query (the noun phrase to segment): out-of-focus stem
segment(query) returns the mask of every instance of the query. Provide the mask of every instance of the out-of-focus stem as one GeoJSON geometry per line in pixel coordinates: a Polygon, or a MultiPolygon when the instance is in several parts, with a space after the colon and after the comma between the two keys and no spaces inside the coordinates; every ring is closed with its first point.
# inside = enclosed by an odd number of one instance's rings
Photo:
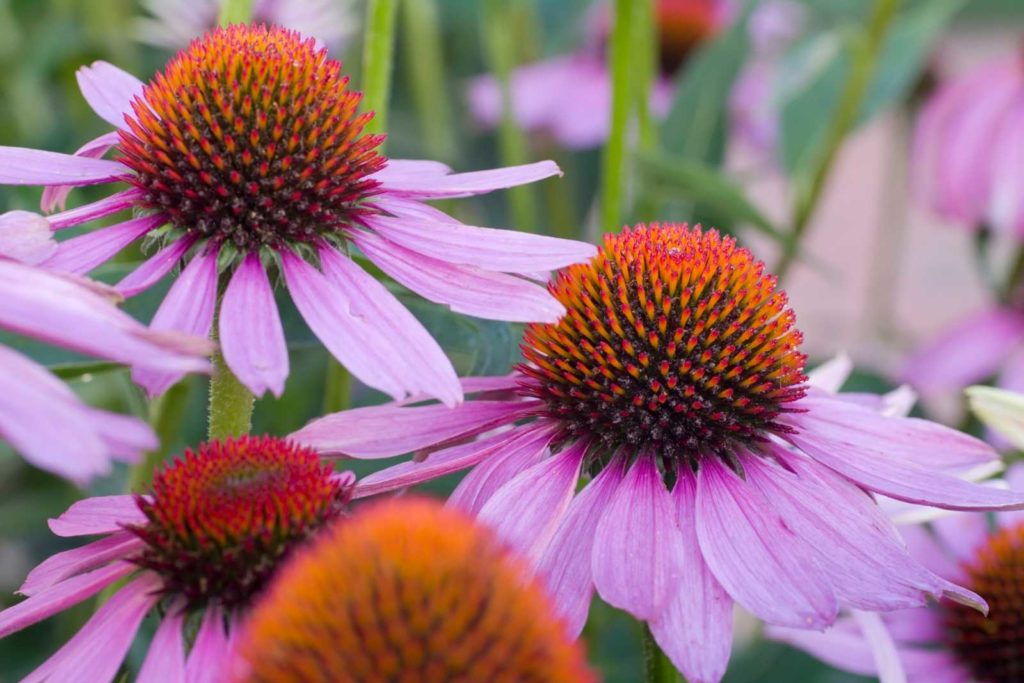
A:
{"type": "Polygon", "coordinates": [[[648,626],[644,625],[643,630],[643,648],[645,673],[644,678],[645,683],[685,683],[682,677],[676,670],[668,658],[657,644],[648,626]]]}
{"type": "Polygon", "coordinates": [[[455,139],[450,124],[452,115],[445,89],[441,28],[437,0],[405,0],[402,10],[402,26],[404,45],[405,64],[409,74],[413,98],[422,130],[424,151],[430,159],[447,160],[455,156],[455,139]]]}
{"type": "Polygon", "coordinates": [[[150,402],[150,423],[159,440],[159,448],[145,454],[142,460],[134,465],[130,471],[126,489],[130,493],[143,492],[151,483],[155,470],[167,457],[175,436],[181,424],[192,388],[192,378],[186,378],[172,386],[167,392],[150,402]]]}
{"type": "Polygon", "coordinates": [[[623,206],[627,139],[631,107],[635,92],[632,58],[633,18],[636,0],[615,0],[609,52],[612,94],[609,135],[604,151],[601,202],[601,226],[604,232],[618,231],[623,215],[623,206]]]}
{"type": "Polygon", "coordinates": [[[386,131],[388,101],[390,94],[393,64],[396,18],[398,7],[398,0],[370,0],[367,12],[367,22],[364,42],[362,87],[364,94],[363,105],[365,109],[375,111],[375,116],[367,126],[367,132],[378,133],[386,131]]]}
{"type": "Polygon", "coordinates": [[[218,19],[221,26],[227,26],[230,24],[245,23],[251,21],[253,0],[224,0],[221,5],[218,19]]]}

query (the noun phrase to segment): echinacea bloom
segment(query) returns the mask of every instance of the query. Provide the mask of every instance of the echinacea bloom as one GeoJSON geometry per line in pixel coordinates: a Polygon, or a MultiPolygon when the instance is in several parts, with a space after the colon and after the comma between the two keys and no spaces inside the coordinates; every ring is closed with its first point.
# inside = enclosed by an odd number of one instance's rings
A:
{"type": "Polygon", "coordinates": [[[379,681],[531,683],[585,683],[597,680],[587,667],[580,645],[571,641],[542,588],[528,579],[528,567],[487,529],[476,525],[465,515],[428,500],[411,499],[378,503],[329,528],[284,567],[253,609],[239,639],[236,680],[257,683],[373,683],[379,681]]]}
{"type": "MultiPolygon", "coordinates": [[[[451,363],[426,330],[396,298],[348,255],[353,246],[386,274],[428,299],[468,315],[514,321],[557,320],[563,309],[531,276],[590,257],[594,246],[568,240],[464,225],[422,201],[470,196],[559,174],[554,162],[461,174],[432,161],[389,161],[376,152],[384,137],[362,133],[373,113],[356,113],[361,94],[347,90],[340,64],[297,33],[277,28],[237,25],[208,33],[179,54],[147,85],[106,62],[81,69],[78,75],[84,97],[100,115],[120,129],[86,145],[74,156],[21,148],[0,148],[0,184],[45,184],[44,209],[60,203],[69,186],[121,182],[129,186],[99,201],[49,216],[51,228],[58,230],[131,209],[132,218],[62,242],[43,266],[73,273],[87,273],[139,239],[157,245],[157,252],[115,286],[127,297],[151,287],[181,262],[185,263],[151,322],[152,328],[208,335],[213,325],[220,281],[224,284],[217,335],[226,364],[254,394],[281,394],[289,370],[286,342],[275,301],[273,279],[281,279],[310,329],[357,379],[396,398],[423,392],[452,405],[462,397],[451,363]],[[97,158],[112,147],[120,153],[116,162],[97,158]]],[[[135,372],[134,378],[155,395],[178,379],[174,373],[135,372]]]]}
{"type": "MultiPolygon", "coordinates": [[[[56,248],[45,220],[35,214],[14,211],[0,217],[0,329],[89,355],[152,371],[203,372],[210,366],[204,356],[212,350],[206,340],[150,331],[114,305],[118,294],[105,286],[82,279],[57,275],[32,265],[49,256],[56,248]]],[[[111,458],[130,462],[159,443],[153,432],[142,420],[93,408],[81,402],[67,386],[38,363],[0,343],[0,437],[34,465],[81,484],[110,470],[111,458]]]]}
{"type": "MultiPolygon", "coordinates": [[[[511,102],[515,118],[524,129],[545,133],[567,148],[586,148],[600,145],[607,137],[610,126],[611,87],[605,52],[610,28],[610,9],[602,5],[589,23],[589,34],[583,47],[578,52],[526,65],[514,71],[509,84],[511,102]]],[[[656,9],[659,75],[651,93],[651,104],[655,113],[661,115],[667,112],[672,92],[672,77],[697,47],[715,35],[730,18],[732,4],[727,0],[657,0],[656,9]]],[[[502,118],[502,98],[500,83],[491,76],[480,76],[469,85],[468,102],[474,118],[485,126],[495,127],[502,118]]]]}
{"type": "Polygon", "coordinates": [[[942,84],[925,105],[916,126],[912,163],[914,190],[919,200],[939,215],[970,229],[991,228],[994,232],[1020,238],[1024,237],[1024,185],[1020,180],[1020,170],[1024,163],[1024,59],[1019,52],[985,64],[971,72],[942,84]]]}
{"type": "MultiPolygon", "coordinates": [[[[880,616],[856,614],[842,616],[831,630],[819,633],[780,628],[769,629],[769,636],[800,648],[835,667],[861,675],[879,676],[883,683],[1010,683],[1024,678],[1024,636],[1021,632],[1021,596],[1024,592],[1024,519],[1019,512],[996,512],[994,528],[982,513],[962,513],[932,521],[931,532],[920,526],[901,529],[914,556],[935,573],[967,587],[985,598],[989,607],[987,616],[956,603],[943,601],[922,609],[900,610],[880,616]]],[[[1024,469],[1017,464],[1006,474],[1011,487],[1024,491],[1024,469]]]]}
{"type": "Polygon", "coordinates": [[[231,637],[242,614],[287,556],[321,527],[343,515],[354,478],[349,473],[337,474],[321,464],[314,452],[273,437],[244,437],[201,445],[156,473],[150,495],[96,497],[80,501],[49,525],[59,536],[103,536],[86,545],[54,555],[32,570],[19,591],[28,598],[0,613],[0,638],[84,601],[109,586],[124,582],[75,635],[23,682],[76,680],[105,683],[114,679],[145,615],[160,614],[160,623],[136,680],[175,683],[224,680],[217,673],[228,659],[231,637]],[[186,657],[186,632],[197,633],[186,657]]]}
{"type": "Polygon", "coordinates": [[[479,516],[536,563],[575,634],[583,628],[594,588],[605,601],[647,621],[656,640],[689,681],[719,681],[729,658],[733,602],[770,624],[822,630],[832,623],[842,605],[875,612],[917,606],[942,595],[980,608],[984,603],[974,594],[934,574],[909,556],[896,531],[867,491],[924,505],[956,509],[1012,509],[1024,507],[1024,495],[970,483],[947,472],[998,460],[987,444],[935,423],[880,414],[862,394],[845,397],[807,386],[795,315],[763,264],[729,238],[678,224],[642,226],[608,237],[595,260],[563,270],[549,288],[569,312],[558,324],[529,324],[522,343],[525,362],[509,377],[467,380],[466,392],[478,395],[457,408],[406,403],[344,411],[312,422],[291,437],[325,454],[374,459],[415,452],[417,457],[365,477],[354,495],[369,495],[472,467],[452,494],[449,504],[479,516]],[[576,493],[581,475],[590,481],[576,493]]]}
{"type": "MultiPolygon", "coordinates": [[[[350,0],[252,0],[252,22],[279,26],[313,37],[331,49],[340,49],[355,25],[350,0]]],[[[143,5],[151,16],[136,21],[138,35],[143,41],[157,46],[177,49],[187,46],[191,40],[217,26],[219,16],[224,0],[143,0],[143,5]]]]}

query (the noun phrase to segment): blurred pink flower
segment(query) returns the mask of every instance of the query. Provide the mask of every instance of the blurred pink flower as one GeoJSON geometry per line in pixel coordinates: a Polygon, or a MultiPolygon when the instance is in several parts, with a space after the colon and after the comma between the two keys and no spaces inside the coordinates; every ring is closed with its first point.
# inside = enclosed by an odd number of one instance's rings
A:
{"type": "Polygon", "coordinates": [[[146,615],[154,614],[160,620],[137,681],[224,681],[234,633],[246,608],[292,551],[344,511],[355,477],[323,467],[315,453],[273,437],[243,437],[204,445],[169,464],[155,476],[152,495],[90,497],[72,505],[63,515],[50,521],[51,530],[60,537],[103,536],[78,548],[54,554],[31,571],[19,591],[28,598],[0,613],[0,639],[43,620],[123,582],[67,643],[23,680],[107,682],[113,681],[146,615]],[[196,634],[187,656],[187,633],[196,634]]]}
{"type": "MultiPolygon", "coordinates": [[[[1000,512],[995,514],[996,528],[991,528],[985,515],[964,513],[933,520],[930,532],[920,525],[900,529],[914,557],[935,573],[984,595],[989,605],[987,616],[944,601],[922,609],[900,610],[881,615],[852,614],[839,618],[834,627],[823,633],[785,628],[769,628],[768,636],[786,642],[813,655],[834,667],[864,676],[879,676],[882,683],[963,683],[1017,680],[1024,669],[1024,652],[1020,640],[1020,596],[1024,589],[1024,576],[1019,572],[1024,551],[1024,520],[1019,512],[1000,512]]],[[[1019,464],[1008,471],[1008,482],[1013,490],[1024,490],[1024,469],[1019,464]]]]}
{"type": "Polygon", "coordinates": [[[764,266],[729,238],[679,225],[653,225],[609,236],[595,260],[563,270],[550,289],[569,311],[558,324],[531,324],[524,335],[524,363],[510,377],[463,379],[464,391],[477,396],[456,408],[407,402],[347,411],[317,419],[291,436],[323,454],[373,460],[414,452],[415,458],[373,473],[358,483],[354,496],[378,494],[472,467],[448,502],[485,520],[538,566],[574,634],[583,629],[593,592],[648,623],[656,640],[689,681],[708,683],[720,680],[729,659],[734,601],[770,624],[821,630],[833,623],[841,606],[877,612],[921,605],[943,595],[981,609],[981,598],[933,573],[910,557],[893,527],[868,491],[908,502],[949,509],[1021,509],[1024,495],[964,481],[960,474],[998,461],[998,455],[982,441],[930,421],[898,417],[902,398],[832,394],[845,379],[843,367],[829,366],[807,386],[795,315],[764,266]],[[582,475],[591,479],[577,494],[582,475]]]}
{"type": "MultiPolygon", "coordinates": [[[[203,372],[210,366],[203,357],[213,349],[207,340],[151,331],[117,308],[113,301],[119,298],[113,290],[87,280],[50,273],[31,265],[50,256],[56,248],[46,221],[33,213],[15,211],[0,215],[0,328],[92,356],[154,371],[203,372]]],[[[34,465],[80,484],[109,471],[111,459],[133,461],[143,452],[159,445],[156,437],[144,421],[86,406],[67,386],[34,361],[0,343],[0,437],[34,465]]]]}
{"type": "MultiPolygon", "coordinates": [[[[348,254],[353,246],[390,277],[428,299],[468,315],[510,321],[556,321],[564,309],[531,277],[593,255],[593,245],[545,236],[464,225],[424,202],[480,194],[560,174],[553,161],[457,175],[439,162],[387,160],[376,152],[384,136],[362,133],[373,113],[356,114],[361,95],[348,90],[339,64],[298,34],[280,29],[238,26],[212,31],[179,54],[148,86],[110,64],[99,62],[78,72],[82,95],[104,119],[120,128],[86,145],[73,156],[22,148],[0,148],[0,184],[45,185],[44,210],[61,204],[71,186],[127,181],[130,187],[97,202],[48,216],[55,231],[131,209],[132,219],[67,240],[41,265],[66,272],[87,273],[140,239],[159,245],[157,252],[115,286],[128,297],[155,285],[181,262],[185,264],[152,320],[152,328],[208,336],[214,322],[219,279],[226,283],[220,307],[218,337],[227,365],[254,394],[281,394],[290,368],[286,342],[274,295],[273,275],[282,279],[302,317],[328,350],[361,381],[396,398],[422,391],[452,406],[463,398],[455,372],[440,346],[402,304],[348,254]],[[99,158],[112,147],[121,154],[116,162],[99,158]]],[[[138,370],[133,377],[155,395],[178,379],[175,373],[138,370]]]]}
{"type": "Polygon", "coordinates": [[[915,194],[920,201],[943,217],[971,229],[987,226],[996,232],[1017,237],[1024,237],[1024,183],[1021,173],[1024,168],[1024,58],[1018,53],[1003,59],[988,63],[969,73],[944,83],[927,102],[917,123],[913,148],[912,171],[915,194]]]}

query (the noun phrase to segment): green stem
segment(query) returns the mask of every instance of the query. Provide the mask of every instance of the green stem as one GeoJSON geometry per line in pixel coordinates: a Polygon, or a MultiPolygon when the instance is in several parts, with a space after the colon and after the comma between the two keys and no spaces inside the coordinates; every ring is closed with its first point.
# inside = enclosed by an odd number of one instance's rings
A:
{"type": "Polygon", "coordinates": [[[370,0],[368,9],[363,58],[363,71],[362,86],[364,94],[363,107],[376,113],[367,126],[367,132],[378,133],[386,131],[387,113],[393,68],[396,17],[398,6],[398,0],[370,0]]]}
{"type": "Polygon", "coordinates": [[[819,201],[839,149],[844,139],[855,125],[877,64],[877,59],[890,24],[902,0],[876,0],[867,25],[857,41],[855,48],[849,77],[840,96],[839,104],[824,146],[808,182],[802,182],[795,189],[796,198],[794,202],[793,227],[774,272],[781,281],[792,266],[802,240],[819,201]]]}
{"type": "Polygon", "coordinates": [[[657,644],[648,626],[644,625],[643,636],[643,647],[645,674],[644,679],[645,683],[685,683],[668,658],[657,644]]]}
{"type": "Polygon", "coordinates": [[[340,364],[337,360],[329,356],[324,390],[323,409],[324,414],[339,412],[348,408],[351,402],[351,376],[345,367],[340,364]]]}
{"type": "MultiPolygon", "coordinates": [[[[483,5],[481,35],[483,39],[482,45],[486,66],[499,83],[502,102],[502,112],[498,132],[499,153],[502,166],[512,166],[527,163],[529,157],[528,142],[515,117],[510,85],[512,72],[518,61],[515,33],[512,29],[514,22],[512,3],[501,0],[487,0],[483,5]]],[[[509,190],[507,194],[512,215],[513,224],[520,230],[532,232],[536,230],[537,207],[533,187],[521,186],[509,190]]]]}
{"type": "Polygon", "coordinates": [[[444,63],[439,15],[437,0],[405,0],[402,10],[405,64],[409,74],[413,98],[422,130],[424,151],[430,159],[447,160],[456,156],[456,143],[452,128],[449,123],[452,119],[449,98],[445,96],[444,63]]]}
{"type": "MultiPolygon", "coordinates": [[[[254,396],[237,378],[227,365],[219,349],[213,356],[213,372],[210,380],[209,393],[209,439],[223,439],[230,436],[238,436],[249,433],[251,427],[251,421],[254,405],[254,396]]],[[[216,329],[216,320],[213,328],[216,329]]]]}
{"type": "Polygon", "coordinates": [[[246,23],[251,21],[253,0],[223,0],[220,10],[219,19],[220,26],[228,26],[229,24],[246,23]]]}
{"type": "Polygon", "coordinates": [[[656,151],[658,146],[657,128],[652,117],[650,106],[650,98],[657,73],[658,43],[655,15],[655,0],[637,0],[633,15],[633,28],[636,63],[634,70],[635,91],[633,96],[635,101],[639,151],[652,153],[656,151]]]}
{"type": "Polygon", "coordinates": [[[602,216],[601,225],[605,232],[618,231],[623,215],[625,167],[627,140],[631,106],[634,99],[633,70],[633,18],[636,0],[614,0],[614,20],[609,49],[612,95],[609,136],[604,150],[601,201],[602,216]]]}

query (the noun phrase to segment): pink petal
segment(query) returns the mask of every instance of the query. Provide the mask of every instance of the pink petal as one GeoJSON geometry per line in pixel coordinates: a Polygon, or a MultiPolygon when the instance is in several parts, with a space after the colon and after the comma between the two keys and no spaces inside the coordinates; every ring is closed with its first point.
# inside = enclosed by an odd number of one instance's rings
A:
{"type": "Polygon", "coordinates": [[[161,621],[152,641],[137,680],[148,683],[186,683],[185,664],[185,645],[183,636],[184,622],[184,613],[180,606],[172,605],[168,613],[161,621]]]}
{"type": "Polygon", "coordinates": [[[390,217],[376,216],[367,220],[369,227],[386,239],[419,254],[450,263],[472,266],[485,270],[504,272],[533,272],[557,269],[571,264],[585,262],[597,253],[594,246],[583,242],[508,230],[470,226],[459,223],[404,217],[390,217]]]}
{"type": "Polygon", "coordinates": [[[570,638],[578,637],[585,625],[593,592],[591,561],[597,526],[604,511],[608,506],[624,475],[623,469],[617,461],[603,469],[571,502],[565,515],[538,563],[538,572],[543,578],[554,601],[555,606],[565,621],[570,638]]]}
{"type": "Polygon", "coordinates": [[[133,188],[113,194],[100,200],[58,213],[50,215],[47,218],[52,230],[60,230],[80,225],[87,222],[108,216],[133,207],[142,196],[142,192],[138,188],[133,188]]]}
{"type": "Polygon", "coordinates": [[[85,274],[111,259],[126,247],[152,230],[163,224],[166,220],[162,214],[131,219],[116,225],[99,229],[61,242],[56,252],[41,265],[47,269],[80,274],[85,274]]]}
{"type": "Polygon", "coordinates": [[[811,386],[832,394],[838,393],[850,375],[853,369],[853,362],[850,356],[844,353],[840,353],[831,359],[817,366],[807,373],[808,378],[807,383],[811,386]]]}
{"type": "Polygon", "coordinates": [[[805,628],[824,628],[835,620],[838,607],[827,577],[815,564],[811,550],[756,488],[744,482],[712,456],[702,459],[698,475],[696,510],[697,535],[704,558],[714,575],[735,601],[768,623],[805,628]]]}
{"type": "Polygon", "coordinates": [[[990,531],[986,513],[958,513],[946,515],[931,521],[931,527],[936,536],[953,555],[963,562],[969,562],[977,557],[977,552],[981,546],[987,543],[990,531]]]}
{"type": "Polygon", "coordinates": [[[822,633],[804,629],[792,628],[768,627],[765,634],[771,639],[787,643],[814,656],[829,665],[841,670],[864,676],[877,676],[878,672],[868,642],[856,631],[835,627],[822,633]]]}
{"type": "Polygon", "coordinates": [[[588,443],[584,441],[577,441],[556,455],[548,458],[518,474],[494,493],[480,511],[478,518],[493,528],[503,540],[529,560],[536,561],[555,532],[573,497],[588,443]]]}
{"type": "MultiPolygon", "coordinates": [[[[1011,490],[1016,491],[1024,491],[1024,464],[1019,463],[1015,463],[1008,468],[1004,478],[1011,490]]],[[[1005,528],[1016,524],[1024,520],[1024,511],[996,512],[996,520],[999,526],[1005,528]]]]}
{"type": "Polygon", "coordinates": [[[11,211],[0,215],[0,257],[4,257],[28,264],[37,264],[50,256],[57,248],[57,243],[53,240],[50,223],[38,214],[26,211],[11,211]]]}
{"type": "Polygon", "coordinates": [[[463,400],[461,386],[454,368],[442,349],[420,322],[379,282],[338,251],[329,247],[322,247],[319,251],[321,266],[326,277],[340,288],[359,293],[351,302],[350,309],[353,315],[369,320],[374,319],[380,324],[394,361],[404,365],[403,374],[411,394],[423,392],[440,400],[446,405],[453,406],[463,400]]]}
{"type": "Polygon", "coordinates": [[[535,182],[556,175],[562,175],[561,171],[553,161],[543,161],[531,164],[480,171],[439,176],[432,173],[399,173],[370,176],[381,181],[381,189],[389,194],[432,199],[466,197],[535,182]]]}
{"type": "Polygon", "coordinates": [[[251,252],[238,267],[226,289],[221,304],[219,326],[219,340],[226,363],[242,382],[257,398],[269,390],[278,397],[282,394],[289,371],[289,361],[286,342],[271,284],[257,254],[251,252]]]}
{"type": "Polygon", "coordinates": [[[908,363],[903,375],[903,380],[923,392],[933,392],[950,389],[959,389],[982,380],[996,372],[1010,353],[1024,338],[1024,317],[1014,311],[1001,309],[990,309],[979,313],[956,325],[941,336],[915,353],[908,363]]]}
{"type": "Polygon", "coordinates": [[[0,612],[0,637],[4,637],[38,622],[81,602],[94,595],[107,586],[135,571],[137,567],[127,562],[118,562],[73,577],[36,593],[19,603],[0,612]]]}
{"type": "Polygon", "coordinates": [[[23,679],[23,683],[37,683],[45,680],[56,681],[78,681],[94,683],[109,683],[117,673],[145,615],[160,599],[159,591],[160,581],[154,574],[145,573],[116,592],[62,648],[42,665],[23,679]]]}
{"type": "Polygon", "coordinates": [[[131,297],[153,286],[175,267],[197,240],[191,237],[181,237],[157,252],[149,258],[115,285],[116,291],[125,297],[131,297]]]}
{"type": "Polygon", "coordinates": [[[315,449],[323,455],[343,455],[356,458],[371,459],[392,457],[430,447],[439,447],[446,442],[469,437],[521,418],[534,404],[515,401],[469,401],[453,409],[438,404],[415,407],[385,405],[353,409],[318,418],[288,437],[292,440],[315,449]]]}
{"type": "Polygon", "coordinates": [[[207,607],[186,665],[186,683],[220,683],[223,679],[226,656],[229,650],[227,633],[225,631],[223,610],[216,607],[207,607]]]}
{"type": "MultiPolygon", "coordinates": [[[[209,336],[212,325],[217,296],[217,252],[207,251],[195,255],[173,284],[153,317],[150,326],[153,330],[178,332],[205,338],[209,336]]],[[[184,373],[165,373],[136,368],[132,373],[133,380],[144,387],[150,396],[159,395],[177,381],[184,373]]]]}
{"type": "Polygon", "coordinates": [[[383,183],[393,180],[405,181],[421,179],[425,177],[435,178],[447,176],[452,173],[452,169],[444,163],[430,160],[407,160],[389,159],[386,166],[374,175],[375,179],[383,183]]]}
{"type": "Polygon", "coordinates": [[[32,149],[0,146],[0,184],[11,185],[62,185],[81,186],[110,182],[128,174],[128,169],[123,165],[116,162],[32,149]]]}
{"type": "Polygon", "coordinates": [[[137,524],[145,524],[147,519],[138,507],[133,495],[92,496],[76,502],[58,517],[49,521],[49,527],[54,534],[65,537],[86,535],[109,534],[121,531],[124,525],[137,524]]]}
{"type": "Polygon", "coordinates": [[[71,577],[116,559],[124,558],[143,545],[143,541],[130,532],[121,531],[83,546],[52,555],[32,570],[17,592],[30,596],[50,588],[71,577]]]}
{"type": "Polygon", "coordinates": [[[390,242],[372,233],[360,232],[353,235],[353,240],[372,262],[392,278],[428,300],[449,306],[455,312],[482,318],[518,322],[557,322],[565,311],[564,307],[542,287],[516,276],[486,271],[472,266],[454,264],[420,254],[390,242]]]}
{"type": "Polygon", "coordinates": [[[131,101],[141,95],[145,86],[140,80],[119,68],[104,61],[97,61],[89,66],[83,66],[75,73],[82,95],[96,113],[107,122],[118,128],[125,128],[125,115],[131,113],[131,101]]]}
{"type": "Polygon", "coordinates": [[[1006,114],[1002,125],[996,135],[999,142],[993,151],[992,185],[987,214],[994,231],[1013,237],[1024,236],[1024,181],[1021,170],[1024,165],[1024,101],[1018,88],[1018,95],[1006,114]]]}
{"type": "Polygon", "coordinates": [[[696,531],[696,480],[689,472],[681,472],[673,492],[676,508],[675,517],[679,522],[683,539],[683,559],[681,564],[680,587],[663,612],[650,622],[650,629],[656,641],[690,683],[717,683],[724,675],[731,652],[733,602],[708,568],[701,553],[696,531]]]}
{"type": "Polygon", "coordinates": [[[878,613],[853,610],[852,615],[868,643],[873,655],[879,678],[879,683],[907,683],[907,677],[904,671],[897,646],[878,613]]]}
{"type": "MultiPolygon", "coordinates": [[[[108,151],[120,142],[117,132],[111,132],[98,137],[86,143],[76,151],[73,156],[94,159],[101,159],[108,151]]],[[[44,187],[40,202],[41,209],[45,214],[59,208],[63,211],[68,197],[75,185],[63,184],[44,187]]],[[[79,211],[85,210],[83,206],[79,211]]]]}
{"type": "Polygon", "coordinates": [[[661,614],[678,589],[684,559],[683,536],[672,499],[662,480],[652,454],[644,451],[638,456],[620,484],[597,525],[592,560],[592,568],[596,590],[606,602],[627,611],[638,619],[652,620],[661,614]]]}

